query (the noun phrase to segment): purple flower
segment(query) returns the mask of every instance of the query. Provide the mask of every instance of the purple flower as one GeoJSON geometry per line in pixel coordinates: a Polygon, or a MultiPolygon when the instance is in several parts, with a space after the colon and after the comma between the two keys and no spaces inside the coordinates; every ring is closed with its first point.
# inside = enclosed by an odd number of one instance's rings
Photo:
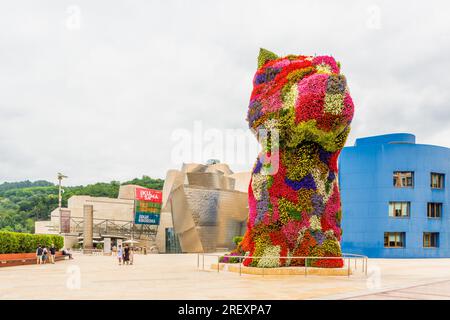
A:
{"type": "Polygon", "coordinates": [[[257,201],[256,207],[257,211],[257,215],[255,219],[255,224],[258,223],[263,220],[264,216],[267,212],[269,207],[269,194],[267,188],[267,184],[265,181],[262,186],[262,190],[261,199],[257,201]]]}
{"type": "Polygon", "coordinates": [[[253,174],[261,173],[260,172],[262,166],[262,162],[261,164],[260,160],[258,156],[257,161],[255,167],[253,171],[253,174]]]}
{"type": "Polygon", "coordinates": [[[332,171],[330,171],[328,177],[328,179],[331,183],[335,178],[335,173],[332,171]]]}
{"type": "Polygon", "coordinates": [[[286,184],[296,191],[302,188],[305,189],[309,189],[316,190],[316,185],[313,177],[312,174],[309,174],[299,181],[295,181],[291,180],[286,177],[285,180],[286,184]]]}
{"type": "Polygon", "coordinates": [[[262,116],[262,105],[260,102],[256,101],[252,101],[249,106],[247,117],[247,120],[248,118],[250,128],[252,128],[253,122],[262,116]]]}
{"type": "Polygon", "coordinates": [[[322,244],[326,237],[325,236],[321,231],[317,231],[319,232],[314,232],[313,235],[318,244],[322,244]]]}
{"type": "Polygon", "coordinates": [[[258,85],[265,82],[266,80],[266,74],[264,73],[262,73],[258,75],[257,76],[255,80],[255,84],[258,85]]]}
{"type": "Polygon", "coordinates": [[[318,194],[313,194],[311,198],[311,200],[313,208],[313,214],[314,214],[320,217],[323,213],[325,208],[325,205],[323,201],[323,197],[318,194]]]}
{"type": "Polygon", "coordinates": [[[328,152],[320,148],[319,151],[319,159],[324,163],[327,165],[328,165],[330,158],[332,155],[332,153],[330,152],[328,152]]]}

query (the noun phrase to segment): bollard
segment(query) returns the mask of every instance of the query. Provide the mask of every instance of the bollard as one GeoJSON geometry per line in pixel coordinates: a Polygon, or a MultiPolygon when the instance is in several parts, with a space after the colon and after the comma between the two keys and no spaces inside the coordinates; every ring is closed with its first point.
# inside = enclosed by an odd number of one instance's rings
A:
{"type": "Polygon", "coordinates": [[[307,264],[308,260],[307,259],[309,258],[305,258],[305,264],[304,262],[305,266],[305,278],[307,275],[307,264]]]}
{"type": "Polygon", "coordinates": [[[348,277],[350,277],[350,258],[348,258],[348,277]]]}
{"type": "Polygon", "coordinates": [[[240,257],[239,260],[240,261],[239,264],[239,274],[241,277],[241,269],[242,261],[242,257],[240,257]]]}

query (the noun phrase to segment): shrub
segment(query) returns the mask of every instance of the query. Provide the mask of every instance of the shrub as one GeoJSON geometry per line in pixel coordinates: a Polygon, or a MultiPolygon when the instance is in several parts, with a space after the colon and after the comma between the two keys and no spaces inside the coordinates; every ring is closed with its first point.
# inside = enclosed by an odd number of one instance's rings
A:
{"type": "Polygon", "coordinates": [[[236,236],[234,237],[233,238],[233,243],[237,244],[236,245],[236,246],[240,246],[239,245],[242,241],[243,240],[243,236],[236,236]]]}
{"type": "Polygon", "coordinates": [[[56,235],[52,235],[30,234],[26,233],[6,232],[0,232],[0,254],[13,253],[27,253],[34,252],[39,244],[43,246],[51,246],[53,243],[58,251],[63,247],[64,240],[62,236],[56,235]]]}

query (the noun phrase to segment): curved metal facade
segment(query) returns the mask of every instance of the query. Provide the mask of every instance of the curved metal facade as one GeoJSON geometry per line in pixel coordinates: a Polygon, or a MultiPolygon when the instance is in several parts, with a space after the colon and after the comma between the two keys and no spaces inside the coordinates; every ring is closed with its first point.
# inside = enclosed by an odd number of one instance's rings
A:
{"type": "MultiPolygon", "coordinates": [[[[236,180],[243,179],[248,184],[249,175],[238,176],[233,174],[226,164],[201,165],[197,164],[184,164],[181,171],[170,169],[164,187],[163,198],[163,211],[172,213],[173,227],[177,235],[183,252],[213,252],[219,249],[228,250],[234,246],[232,240],[234,236],[242,235],[245,230],[245,223],[248,216],[247,193],[235,189],[236,180]]],[[[243,181],[236,181],[241,185],[243,181]]]]}
{"type": "Polygon", "coordinates": [[[415,135],[406,134],[393,134],[357,139],[354,146],[344,148],[339,159],[339,176],[343,213],[342,227],[343,231],[342,246],[343,252],[369,255],[369,257],[394,258],[450,257],[450,228],[449,197],[450,149],[438,146],[415,144],[415,135]],[[405,172],[413,172],[413,185],[409,187],[394,186],[393,174],[398,171],[405,172]],[[409,203],[409,216],[395,217],[389,214],[390,204],[396,202],[409,203]],[[440,218],[431,218],[427,215],[429,203],[440,203],[442,210],[440,218]],[[431,173],[443,174],[443,189],[431,188],[431,173]],[[398,233],[402,246],[391,247],[390,237],[385,243],[385,233],[398,233]],[[425,246],[424,233],[438,234],[435,247],[425,246]]]}

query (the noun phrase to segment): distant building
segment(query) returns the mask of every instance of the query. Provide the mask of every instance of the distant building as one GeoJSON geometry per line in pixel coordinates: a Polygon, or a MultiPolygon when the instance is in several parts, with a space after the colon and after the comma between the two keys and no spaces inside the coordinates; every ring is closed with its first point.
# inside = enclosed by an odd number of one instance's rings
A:
{"type": "Polygon", "coordinates": [[[35,233],[46,234],[50,234],[59,233],[65,236],[65,246],[70,247],[78,243],[82,243],[83,239],[84,207],[87,205],[93,205],[93,211],[94,237],[95,243],[108,238],[112,239],[112,244],[117,246],[117,240],[126,240],[132,238],[140,242],[136,245],[149,248],[154,247],[158,247],[158,242],[165,241],[157,236],[157,226],[148,226],[134,225],[134,200],[136,185],[125,185],[120,187],[118,198],[97,197],[82,195],[71,196],[68,200],[68,204],[67,208],[61,208],[61,215],[59,208],[51,211],[51,221],[36,221],[35,226],[35,233]]]}
{"type": "Polygon", "coordinates": [[[384,135],[357,139],[354,146],[344,148],[339,159],[339,176],[342,204],[342,227],[343,231],[342,244],[343,252],[369,255],[369,257],[394,258],[450,257],[450,223],[449,200],[450,149],[439,146],[416,144],[414,135],[402,133],[384,135]]]}
{"type": "Polygon", "coordinates": [[[250,178],[250,173],[233,173],[226,164],[221,164],[217,159],[206,165],[200,164],[184,164],[180,170],[168,170],[163,190],[163,200],[159,226],[143,225],[134,225],[134,209],[135,185],[126,185],[120,187],[118,198],[96,197],[80,195],[70,197],[66,208],[52,210],[50,221],[36,221],[35,226],[35,233],[48,234],[64,234],[66,248],[83,242],[84,207],[89,205],[93,205],[93,235],[94,243],[101,242],[106,238],[110,238],[114,246],[122,240],[133,239],[139,241],[138,246],[157,249],[159,253],[192,252],[209,252],[219,250],[227,250],[234,246],[232,241],[233,237],[244,233],[248,214],[247,197],[247,190],[250,178]]]}

